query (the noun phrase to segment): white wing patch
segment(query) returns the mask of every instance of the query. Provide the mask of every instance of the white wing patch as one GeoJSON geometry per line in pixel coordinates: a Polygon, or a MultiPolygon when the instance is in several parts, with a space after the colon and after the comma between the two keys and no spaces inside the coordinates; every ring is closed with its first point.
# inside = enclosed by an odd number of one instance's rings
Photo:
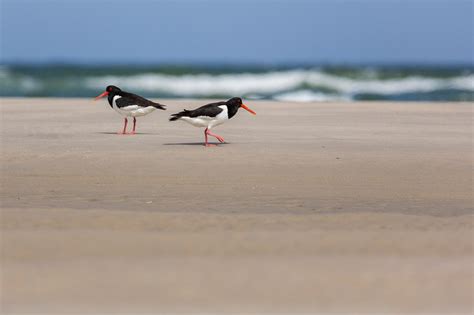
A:
{"type": "Polygon", "coordinates": [[[120,110],[129,112],[132,111],[140,109],[141,108],[137,105],[130,105],[128,106],[127,106],[119,108],[120,110]]]}

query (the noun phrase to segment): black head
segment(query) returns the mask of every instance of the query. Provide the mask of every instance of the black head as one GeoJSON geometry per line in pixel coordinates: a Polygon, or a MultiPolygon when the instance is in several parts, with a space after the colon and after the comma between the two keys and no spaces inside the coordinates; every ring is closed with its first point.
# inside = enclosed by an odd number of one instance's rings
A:
{"type": "Polygon", "coordinates": [[[113,85],[110,85],[106,87],[105,92],[104,92],[95,98],[96,100],[106,96],[109,95],[113,95],[120,94],[122,92],[121,89],[113,85]]]}
{"type": "Polygon", "coordinates": [[[106,87],[106,91],[110,93],[114,93],[117,94],[122,91],[121,90],[121,89],[116,86],[112,85],[110,85],[106,87]]]}
{"type": "Polygon", "coordinates": [[[245,105],[244,103],[243,105],[242,99],[239,97],[233,97],[226,102],[228,107],[230,108],[234,108],[238,110],[240,108],[242,108],[248,111],[254,115],[256,115],[256,113],[245,105]]]}
{"type": "Polygon", "coordinates": [[[236,108],[240,107],[242,103],[243,103],[241,98],[239,97],[234,97],[230,99],[226,102],[227,104],[228,105],[238,107],[236,108]]]}

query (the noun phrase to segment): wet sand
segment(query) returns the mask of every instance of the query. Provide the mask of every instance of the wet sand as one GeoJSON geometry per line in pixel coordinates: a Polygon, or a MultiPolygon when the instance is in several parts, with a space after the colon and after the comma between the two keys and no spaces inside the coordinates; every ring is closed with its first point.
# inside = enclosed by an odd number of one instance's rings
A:
{"type": "Polygon", "coordinates": [[[258,116],[241,111],[229,122],[214,129],[229,142],[213,148],[202,147],[203,131],[181,122],[167,122],[170,113],[200,105],[203,101],[168,101],[169,109],[138,118],[138,135],[120,136],[115,134],[122,126],[122,119],[104,103],[83,99],[1,99],[1,246],[1,305],[3,313],[204,312],[314,312],[471,313],[473,309],[472,105],[440,103],[304,103],[247,102],[258,116]]]}

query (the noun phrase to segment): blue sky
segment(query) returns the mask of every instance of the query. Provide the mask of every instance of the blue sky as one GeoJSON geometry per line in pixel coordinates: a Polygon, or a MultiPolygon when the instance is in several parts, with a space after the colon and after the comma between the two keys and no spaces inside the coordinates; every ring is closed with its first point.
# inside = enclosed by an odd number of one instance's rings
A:
{"type": "Polygon", "coordinates": [[[184,62],[221,63],[251,63],[266,64],[289,63],[367,63],[371,64],[410,63],[448,64],[472,63],[473,47],[473,0],[328,0],[322,1],[286,0],[179,0],[175,1],[141,0],[1,0],[1,57],[3,61],[27,62],[136,63],[184,62]]]}

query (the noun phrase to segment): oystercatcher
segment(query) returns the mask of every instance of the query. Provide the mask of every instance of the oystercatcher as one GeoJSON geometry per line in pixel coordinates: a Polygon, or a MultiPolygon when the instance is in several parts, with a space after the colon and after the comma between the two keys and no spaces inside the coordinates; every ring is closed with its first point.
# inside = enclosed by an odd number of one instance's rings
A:
{"type": "Polygon", "coordinates": [[[152,112],[156,109],[166,110],[165,105],[153,102],[142,97],[131,93],[126,92],[115,86],[109,84],[104,92],[94,99],[97,100],[108,95],[108,101],[111,107],[121,115],[124,116],[124,124],[123,131],[118,134],[127,134],[126,131],[128,121],[126,117],[133,117],[133,129],[131,134],[135,134],[136,126],[136,117],[146,115],[152,112]]]}
{"type": "Polygon", "coordinates": [[[255,112],[242,103],[242,99],[237,96],[226,101],[208,104],[193,110],[184,110],[176,114],[172,114],[169,120],[171,121],[182,120],[196,127],[205,127],[204,133],[205,137],[205,146],[213,146],[208,143],[208,135],[215,137],[218,141],[222,143],[225,141],[221,136],[211,133],[210,129],[223,123],[233,117],[241,107],[256,116],[255,112]]]}

